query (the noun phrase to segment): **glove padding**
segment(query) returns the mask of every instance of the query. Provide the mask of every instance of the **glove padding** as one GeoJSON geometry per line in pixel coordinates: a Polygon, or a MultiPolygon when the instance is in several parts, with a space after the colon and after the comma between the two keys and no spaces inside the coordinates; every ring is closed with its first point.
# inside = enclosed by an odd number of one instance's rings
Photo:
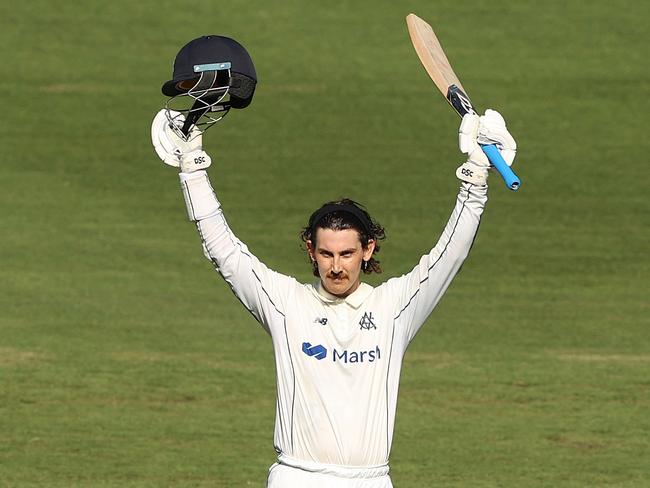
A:
{"type": "Polygon", "coordinates": [[[184,115],[175,111],[169,111],[173,121],[168,120],[167,110],[163,109],[158,112],[153,120],[151,128],[151,137],[154,148],[157,154],[164,163],[174,167],[179,167],[181,172],[188,173],[207,168],[211,165],[211,158],[202,148],[202,134],[199,129],[194,126],[186,140],[178,135],[171,124],[175,124],[179,130],[184,122],[184,115]]]}
{"type": "Polygon", "coordinates": [[[516,142],[506,127],[505,121],[499,112],[487,108],[484,116],[468,113],[463,118],[459,130],[459,146],[461,151],[469,156],[467,161],[457,169],[456,174],[460,180],[477,185],[486,185],[488,173],[491,165],[487,157],[482,150],[480,145],[496,144],[508,166],[512,166],[516,153],[516,142]]]}

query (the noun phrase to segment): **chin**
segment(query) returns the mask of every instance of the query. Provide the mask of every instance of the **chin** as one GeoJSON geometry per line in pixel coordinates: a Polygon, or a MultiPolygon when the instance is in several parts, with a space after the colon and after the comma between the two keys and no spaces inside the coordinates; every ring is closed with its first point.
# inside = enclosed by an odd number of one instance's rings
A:
{"type": "Polygon", "coordinates": [[[338,296],[345,295],[349,294],[352,287],[350,283],[347,280],[342,283],[334,283],[331,281],[327,281],[327,291],[334,295],[338,296]]]}

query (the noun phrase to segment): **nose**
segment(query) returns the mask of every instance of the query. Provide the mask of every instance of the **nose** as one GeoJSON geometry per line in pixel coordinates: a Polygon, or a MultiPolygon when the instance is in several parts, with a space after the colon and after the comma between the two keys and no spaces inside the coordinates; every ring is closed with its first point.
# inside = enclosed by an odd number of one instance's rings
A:
{"type": "Polygon", "coordinates": [[[331,270],[333,274],[339,274],[342,270],[342,269],[339,256],[334,256],[332,260],[332,266],[331,270]]]}

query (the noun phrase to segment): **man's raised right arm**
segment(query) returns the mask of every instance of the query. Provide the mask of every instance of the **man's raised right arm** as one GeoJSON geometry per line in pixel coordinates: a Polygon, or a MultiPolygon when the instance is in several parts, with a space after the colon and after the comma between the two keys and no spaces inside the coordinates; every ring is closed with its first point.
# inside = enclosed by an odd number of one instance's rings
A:
{"type": "Polygon", "coordinates": [[[179,177],[189,219],[195,223],[201,239],[205,256],[214,264],[215,268],[222,276],[242,303],[268,331],[271,316],[278,314],[285,315],[286,293],[296,283],[294,279],[271,270],[256,258],[249,250],[246,245],[237,238],[229,227],[207,174],[203,169],[192,173],[180,172],[179,177]]]}
{"type": "Polygon", "coordinates": [[[181,138],[169,123],[165,110],[161,110],[156,116],[152,124],[152,140],[155,150],[162,161],[168,165],[180,168],[179,176],[189,219],[195,223],[202,241],[205,256],[211,261],[243,304],[264,327],[267,331],[272,332],[272,324],[284,316],[285,305],[288,301],[287,296],[296,284],[294,279],[272,271],[259,261],[233,233],[227,223],[218,200],[205,170],[211,163],[211,158],[202,149],[202,134],[194,127],[187,138],[181,138]]]}

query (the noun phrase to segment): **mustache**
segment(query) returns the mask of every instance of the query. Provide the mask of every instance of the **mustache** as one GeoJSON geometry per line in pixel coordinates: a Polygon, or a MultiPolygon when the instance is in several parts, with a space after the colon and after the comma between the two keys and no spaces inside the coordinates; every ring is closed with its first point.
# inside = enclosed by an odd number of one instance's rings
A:
{"type": "Polygon", "coordinates": [[[330,278],[347,278],[347,274],[342,271],[338,273],[335,273],[331,272],[327,273],[327,277],[330,278]]]}

